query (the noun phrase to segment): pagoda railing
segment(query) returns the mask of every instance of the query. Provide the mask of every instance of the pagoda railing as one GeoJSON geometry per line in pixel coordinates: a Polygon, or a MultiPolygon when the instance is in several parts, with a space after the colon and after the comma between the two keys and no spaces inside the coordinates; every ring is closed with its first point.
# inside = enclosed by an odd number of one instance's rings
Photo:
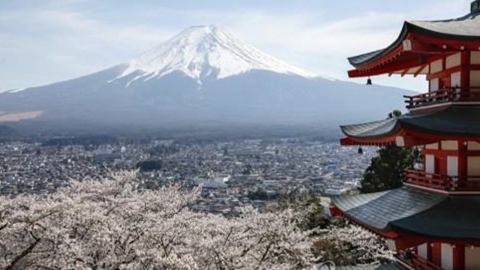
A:
{"type": "Polygon", "coordinates": [[[449,186],[452,181],[451,177],[444,175],[427,173],[423,171],[413,170],[406,170],[404,174],[404,182],[415,185],[430,188],[441,190],[450,190],[450,186],[449,186]]]}
{"type": "Polygon", "coordinates": [[[480,176],[471,176],[461,177],[444,175],[440,174],[426,173],[425,171],[413,170],[405,170],[404,175],[404,182],[408,184],[429,188],[434,189],[445,191],[467,192],[469,191],[480,192],[480,176]]]}
{"type": "Polygon", "coordinates": [[[397,260],[410,267],[413,269],[418,270],[442,270],[442,268],[427,260],[419,256],[415,253],[412,251],[400,251],[396,256],[397,260]]]}
{"type": "Polygon", "coordinates": [[[450,185],[452,190],[455,191],[480,191],[480,176],[469,176],[465,177],[452,177],[452,182],[450,185]]]}
{"type": "Polygon", "coordinates": [[[434,91],[413,96],[404,96],[407,109],[412,109],[420,107],[451,102],[480,102],[480,88],[461,88],[455,87],[453,88],[447,88],[434,91]]]}

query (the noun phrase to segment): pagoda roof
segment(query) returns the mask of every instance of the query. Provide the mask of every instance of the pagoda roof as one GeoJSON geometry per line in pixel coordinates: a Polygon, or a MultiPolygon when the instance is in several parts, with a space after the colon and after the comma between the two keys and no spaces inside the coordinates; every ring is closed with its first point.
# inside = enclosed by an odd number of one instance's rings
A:
{"type": "Polygon", "coordinates": [[[353,143],[364,144],[374,143],[380,140],[388,140],[395,142],[396,136],[415,133],[417,137],[423,134],[423,139],[435,139],[435,137],[452,138],[462,137],[471,138],[476,138],[480,137],[480,108],[477,106],[451,106],[443,109],[421,114],[408,114],[398,117],[379,121],[357,124],[340,126],[342,131],[353,143]]]}
{"type": "Polygon", "coordinates": [[[397,118],[388,119],[377,121],[358,124],[344,125],[340,127],[342,131],[346,136],[354,138],[366,139],[383,137],[395,134],[398,129],[401,119],[397,118]]]}
{"type": "Polygon", "coordinates": [[[343,214],[362,225],[379,232],[386,233],[391,231],[390,222],[413,216],[434,206],[444,200],[446,196],[409,187],[401,188],[379,193],[355,195],[356,196],[340,196],[332,198],[332,202],[337,208],[341,210],[343,214]]]}
{"type": "MultiPolygon", "coordinates": [[[[401,31],[396,40],[389,46],[385,48],[367,53],[348,58],[351,65],[357,68],[362,68],[367,67],[379,60],[378,64],[382,63],[391,62],[398,58],[398,57],[407,50],[402,46],[404,41],[413,37],[419,36],[433,38],[442,41],[455,41],[476,42],[480,42],[480,11],[474,11],[460,18],[444,20],[424,21],[405,21],[401,31]]],[[[442,53],[442,49],[439,49],[438,53],[442,53]]],[[[363,75],[367,77],[368,73],[363,75]]],[[[474,48],[478,49],[478,45],[474,48]]],[[[422,70],[417,71],[422,73],[422,70]]],[[[421,65],[417,67],[422,68],[421,65]]]]}
{"type": "Polygon", "coordinates": [[[480,196],[449,196],[444,200],[431,208],[418,214],[403,219],[392,221],[390,224],[395,231],[416,234],[432,238],[444,238],[464,240],[480,240],[480,215],[477,214],[480,212],[480,196]]]}
{"type": "Polygon", "coordinates": [[[412,21],[406,22],[411,30],[413,27],[415,31],[430,35],[436,35],[447,38],[451,39],[472,40],[480,40],[480,27],[479,29],[480,21],[480,12],[474,12],[459,18],[446,20],[426,21],[412,21]]]}
{"type": "Polygon", "coordinates": [[[346,216],[359,224],[379,233],[386,234],[391,232],[422,236],[437,239],[468,240],[476,241],[480,240],[480,214],[480,197],[472,195],[468,196],[451,196],[434,193],[411,187],[404,187],[380,193],[340,197],[333,197],[332,202],[346,216]]]}

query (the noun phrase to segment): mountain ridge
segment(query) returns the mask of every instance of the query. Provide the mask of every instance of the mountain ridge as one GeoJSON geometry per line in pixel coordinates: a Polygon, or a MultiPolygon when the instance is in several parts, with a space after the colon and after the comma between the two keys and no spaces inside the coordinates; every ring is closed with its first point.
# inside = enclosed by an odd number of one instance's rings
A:
{"type": "Polygon", "coordinates": [[[110,125],[122,125],[139,127],[184,127],[216,123],[220,125],[237,124],[305,124],[320,125],[325,122],[330,126],[352,121],[367,121],[385,117],[391,110],[404,108],[401,95],[412,95],[410,91],[377,85],[369,86],[319,77],[278,60],[241,41],[225,31],[213,26],[189,28],[131,61],[74,79],[28,89],[0,93],[0,110],[8,113],[31,112],[40,112],[37,119],[26,119],[22,123],[44,123],[49,126],[55,126],[60,130],[67,127],[74,129],[78,126],[95,128],[110,125]]]}

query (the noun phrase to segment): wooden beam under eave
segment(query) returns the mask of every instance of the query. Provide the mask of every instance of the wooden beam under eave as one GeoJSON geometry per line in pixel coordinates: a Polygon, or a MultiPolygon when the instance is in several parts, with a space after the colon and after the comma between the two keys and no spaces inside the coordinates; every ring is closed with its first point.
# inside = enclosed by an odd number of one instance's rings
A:
{"type": "Polygon", "coordinates": [[[404,147],[409,147],[425,145],[434,143],[437,141],[435,140],[422,138],[418,138],[410,135],[407,135],[403,136],[404,143],[404,147]]]}
{"type": "Polygon", "coordinates": [[[393,62],[397,57],[403,53],[403,49],[402,46],[399,46],[386,55],[368,63],[360,67],[357,67],[357,69],[368,70],[377,68],[379,65],[387,63],[388,64],[387,60],[388,61],[389,60],[393,62]]]}
{"type": "Polygon", "coordinates": [[[408,68],[406,69],[401,73],[401,77],[404,77],[410,69],[408,68]]]}
{"type": "Polygon", "coordinates": [[[418,65],[418,61],[419,60],[415,59],[404,63],[395,65],[386,65],[386,66],[369,69],[360,69],[350,70],[348,73],[349,77],[352,78],[364,77],[373,76],[392,73],[403,71],[406,69],[409,69],[413,67],[417,67],[418,65]]]}
{"type": "Polygon", "coordinates": [[[418,76],[429,64],[424,64],[424,65],[420,67],[418,71],[414,73],[414,78],[418,76]]]}
{"type": "Polygon", "coordinates": [[[429,44],[432,46],[438,47],[438,52],[448,52],[455,53],[465,51],[475,51],[479,49],[480,44],[480,40],[447,40],[442,38],[425,36],[420,34],[417,34],[411,37],[423,44],[429,44]]]}

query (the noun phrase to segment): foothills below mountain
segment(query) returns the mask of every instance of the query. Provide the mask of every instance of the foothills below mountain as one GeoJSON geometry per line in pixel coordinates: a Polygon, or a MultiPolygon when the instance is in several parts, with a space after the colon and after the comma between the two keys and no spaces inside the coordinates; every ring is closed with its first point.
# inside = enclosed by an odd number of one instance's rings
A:
{"type": "Polygon", "coordinates": [[[276,59],[243,42],[224,30],[214,26],[195,26],[187,29],[171,39],[130,61],[87,76],[43,86],[11,91],[0,94],[0,122],[14,123],[13,127],[56,130],[64,132],[68,130],[82,132],[105,130],[112,128],[126,129],[145,128],[152,130],[159,128],[182,129],[201,126],[284,125],[313,125],[331,127],[344,123],[377,119],[384,116],[393,109],[402,109],[404,105],[399,97],[413,92],[394,88],[378,86],[366,86],[317,76],[276,59]]]}

